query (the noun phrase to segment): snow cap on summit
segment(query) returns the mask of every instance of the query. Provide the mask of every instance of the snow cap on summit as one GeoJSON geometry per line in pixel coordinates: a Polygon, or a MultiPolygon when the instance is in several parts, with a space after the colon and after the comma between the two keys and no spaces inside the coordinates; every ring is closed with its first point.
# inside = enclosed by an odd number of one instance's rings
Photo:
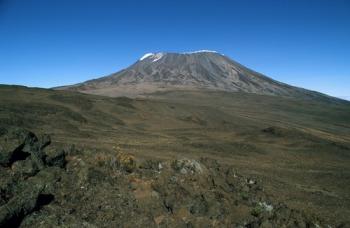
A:
{"type": "Polygon", "coordinates": [[[203,53],[219,53],[217,51],[209,50],[197,50],[199,51],[185,52],[182,54],[188,54],[203,53]]]}
{"type": "MultiPolygon", "coordinates": [[[[160,52],[158,53],[147,53],[140,58],[139,61],[145,60],[146,59],[150,57],[154,58],[153,59],[152,63],[153,62],[155,62],[162,58],[166,53],[160,52]]],[[[199,50],[197,51],[188,52],[178,53],[181,54],[188,54],[205,53],[218,53],[217,51],[209,50],[199,50]]]]}
{"type": "Polygon", "coordinates": [[[151,58],[153,63],[154,62],[155,62],[162,58],[164,54],[160,52],[158,53],[148,53],[142,56],[139,60],[140,61],[144,60],[148,58],[151,58]]]}
{"type": "Polygon", "coordinates": [[[141,61],[155,54],[152,53],[148,53],[144,55],[139,59],[141,61]]]}

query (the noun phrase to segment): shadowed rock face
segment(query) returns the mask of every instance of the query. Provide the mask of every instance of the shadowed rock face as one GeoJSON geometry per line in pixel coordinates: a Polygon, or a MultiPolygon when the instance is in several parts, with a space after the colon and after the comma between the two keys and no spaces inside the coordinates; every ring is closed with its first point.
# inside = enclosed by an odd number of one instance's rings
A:
{"type": "Polygon", "coordinates": [[[31,132],[18,128],[8,128],[10,129],[1,128],[0,133],[0,223],[0,227],[19,227],[25,217],[35,211],[37,211],[43,206],[54,200],[53,192],[56,188],[56,185],[60,178],[65,162],[65,151],[48,152],[46,148],[51,142],[50,136],[44,135],[39,138],[31,132]]]}
{"type": "Polygon", "coordinates": [[[243,92],[270,95],[276,95],[294,97],[305,97],[310,98],[327,97],[318,93],[295,87],[279,82],[251,70],[225,56],[215,52],[205,51],[181,54],[175,53],[165,53],[147,54],[131,66],[123,70],[108,76],[75,85],[57,88],[58,89],[68,89],[88,93],[112,96],[126,95],[133,96],[145,93],[178,89],[193,90],[214,90],[236,92],[243,92]]]}

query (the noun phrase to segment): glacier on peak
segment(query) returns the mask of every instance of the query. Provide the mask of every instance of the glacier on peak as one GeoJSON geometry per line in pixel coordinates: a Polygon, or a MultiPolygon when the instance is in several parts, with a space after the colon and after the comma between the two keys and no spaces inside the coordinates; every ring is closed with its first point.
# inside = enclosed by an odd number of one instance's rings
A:
{"type": "Polygon", "coordinates": [[[141,61],[149,57],[154,55],[154,53],[148,53],[144,55],[139,59],[141,61]]]}
{"type": "Polygon", "coordinates": [[[217,51],[209,50],[199,50],[197,51],[187,52],[183,52],[183,54],[188,54],[203,53],[219,53],[217,51]]]}
{"type": "Polygon", "coordinates": [[[160,52],[158,53],[148,53],[142,56],[139,60],[140,61],[144,60],[148,58],[151,58],[153,63],[154,62],[155,62],[162,58],[164,55],[164,53],[160,52]]]}

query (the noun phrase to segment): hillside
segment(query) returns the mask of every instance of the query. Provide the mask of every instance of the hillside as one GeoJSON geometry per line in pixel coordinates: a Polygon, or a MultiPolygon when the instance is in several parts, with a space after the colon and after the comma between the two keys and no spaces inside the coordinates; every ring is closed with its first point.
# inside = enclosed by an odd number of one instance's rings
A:
{"type": "Polygon", "coordinates": [[[0,86],[0,127],[5,128],[18,126],[40,134],[51,134],[53,147],[73,144],[81,151],[70,158],[75,161],[68,161],[68,167],[72,166],[79,159],[77,170],[83,169],[82,164],[89,166],[94,163],[97,155],[110,156],[116,148],[134,155],[140,163],[149,159],[163,161],[186,158],[200,160],[201,156],[217,160],[220,164],[233,166],[241,174],[260,180],[264,183],[264,190],[273,201],[285,203],[288,207],[304,211],[309,214],[315,215],[325,220],[327,224],[339,225],[343,222],[350,222],[348,216],[350,212],[350,105],[346,103],[335,103],[322,101],[259,95],[241,92],[233,93],[218,91],[171,91],[154,93],[145,98],[132,99],[123,97],[115,98],[84,94],[74,92],[49,90],[11,86],[0,86]]]}

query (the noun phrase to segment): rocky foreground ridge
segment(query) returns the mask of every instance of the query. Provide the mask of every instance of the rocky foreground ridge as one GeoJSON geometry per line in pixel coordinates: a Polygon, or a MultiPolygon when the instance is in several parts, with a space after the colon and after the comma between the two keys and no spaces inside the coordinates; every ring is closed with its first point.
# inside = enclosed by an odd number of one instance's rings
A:
{"type": "Polygon", "coordinates": [[[276,202],[265,192],[262,183],[257,179],[240,175],[233,167],[221,164],[211,158],[202,158],[198,160],[184,158],[165,161],[154,159],[141,161],[129,154],[116,149],[116,153],[95,152],[93,156],[86,156],[86,151],[74,149],[59,149],[49,146],[51,141],[49,136],[38,137],[29,131],[14,128],[0,130],[0,227],[326,227],[320,220],[301,211],[288,208],[285,204],[276,202]]]}

